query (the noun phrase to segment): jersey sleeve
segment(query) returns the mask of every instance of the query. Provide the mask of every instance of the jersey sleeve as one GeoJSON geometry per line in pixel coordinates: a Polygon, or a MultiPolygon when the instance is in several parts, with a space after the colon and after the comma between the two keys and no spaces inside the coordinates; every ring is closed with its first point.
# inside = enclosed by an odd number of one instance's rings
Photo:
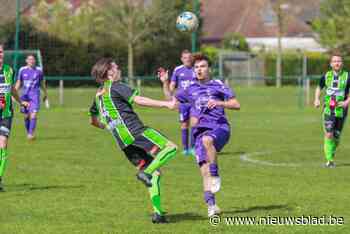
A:
{"type": "Polygon", "coordinates": [[[38,67],[39,72],[40,71],[39,76],[39,80],[41,83],[44,79],[44,75],[43,70],[41,67],[38,67]]]}
{"type": "Polygon", "coordinates": [[[236,97],[236,95],[234,91],[220,80],[217,80],[218,84],[219,82],[219,87],[218,89],[221,94],[222,95],[224,100],[228,100],[236,97]]]}
{"type": "Polygon", "coordinates": [[[171,77],[170,81],[175,83],[176,85],[178,81],[176,69],[174,69],[174,70],[171,77]]]}
{"type": "Polygon", "coordinates": [[[135,96],[139,95],[139,91],[135,89],[133,89],[128,86],[124,84],[119,84],[117,85],[112,87],[112,88],[111,92],[115,95],[117,95],[126,101],[131,105],[133,104],[135,96]]]}
{"type": "Polygon", "coordinates": [[[99,114],[98,109],[96,103],[96,101],[94,100],[89,110],[89,115],[92,116],[98,116],[99,114]]]}
{"type": "Polygon", "coordinates": [[[325,86],[325,76],[322,76],[319,81],[319,84],[318,85],[320,89],[323,89],[325,86]]]}

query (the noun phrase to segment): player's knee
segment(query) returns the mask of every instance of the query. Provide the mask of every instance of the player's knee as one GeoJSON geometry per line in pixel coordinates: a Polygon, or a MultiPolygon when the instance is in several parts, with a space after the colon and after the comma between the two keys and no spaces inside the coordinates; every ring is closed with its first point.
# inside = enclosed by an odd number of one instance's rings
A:
{"type": "Polygon", "coordinates": [[[334,134],[330,132],[327,132],[325,135],[326,138],[328,139],[332,139],[334,136],[334,134]]]}
{"type": "Polygon", "coordinates": [[[6,136],[2,136],[1,134],[0,139],[0,148],[6,148],[7,146],[7,137],[6,136]]]}
{"type": "Polygon", "coordinates": [[[172,142],[169,141],[167,145],[167,149],[168,147],[169,149],[177,151],[177,147],[178,149],[177,145],[172,142]]]}
{"type": "Polygon", "coordinates": [[[206,147],[211,147],[213,144],[213,138],[209,136],[204,136],[202,139],[202,141],[205,147],[208,148],[206,147]]]}
{"type": "Polygon", "coordinates": [[[35,119],[37,116],[37,114],[35,113],[30,113],[29,118],[31,119],[35,119]]]}

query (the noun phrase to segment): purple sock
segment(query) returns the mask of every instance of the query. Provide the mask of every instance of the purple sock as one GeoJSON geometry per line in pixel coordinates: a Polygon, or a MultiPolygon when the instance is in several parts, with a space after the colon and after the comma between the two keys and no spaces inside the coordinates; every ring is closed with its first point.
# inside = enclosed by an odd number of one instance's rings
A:
{"type": "Polygon", "coordinates": [[[25,118],[24,120],[25,126],[27,132],[28,134],[30,122],[29,118],[25,118]]]}
{"type": "Polygon", "coordinates": [[[209,167],[210,175],[213,176],[219,176],[218,171],[218,167],[217,163],[211,163],[210,165],[209,163],[209,167]]]}
{"type": "Polygon", "coordinates": [[[184,150],[188,150],[188,136],[189,132],[188,129],[181,129],[182,135],[182,142],[183,148],[184,150]]]}
{"type": "Polygon", "coordinates": [[[31,119],[30,119],[29,123],[29,127],[28,134],[33,135],[34,131],[35,131],[37,119],[35,118],[31,119]]]}
{"type": "Polygon", "coordinates": [[[195,147],[195,139],[194,138],[193,131],[191,128],[190,137],[190,147],[193,148],[195,147]]]}
{"type": "Polygon", "coordinates": [[[204,191],[204,199],[206,203],[210,206],[215,205],[215,196],[212,192],[208,191],[204,191]]]}

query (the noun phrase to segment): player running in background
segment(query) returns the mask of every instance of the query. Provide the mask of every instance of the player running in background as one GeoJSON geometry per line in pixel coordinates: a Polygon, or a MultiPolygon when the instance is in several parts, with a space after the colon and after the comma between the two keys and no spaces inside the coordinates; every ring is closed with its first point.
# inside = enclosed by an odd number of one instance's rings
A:
{"type": "Polygon", "coordinates": [[[13,72],[12,68],[8,65],[4,63],[4,46],[0,42],[0,192],[4,191],[3,182],[2,181],[6,167],[8,154],[7,149],[8,139],[10,135],[11,126],[13,114],[12,97],[24,107],[27,107],[29,102],[21,101],[18,95],[17,91],[14,87],[14,81],[13,72]]]}
{"type": "Polygon", "coordinates": [[[320,107],[320,100],[321,90],[325,88],[324,104],[323,109],[324,140],[324,151],[327,162],[325,166],[328,168],[335,168],[334,158],[336,150],[339,144],[341,134],[347,115],[350,99],[349,95],[350,82],[349,73],[343,69],[343,62],[340,54],[335,53],[331,56],[330,65],[332,69],[325,74],[320,80],[318,87],[316,87],[314,104],[316,108],[320,107]]]}
{"type": "Polygon", "coordinates": [[[44,79],[43,72],[41,67],[36,66],[36,61],[34,55],[28,55],[26,58],[26,66],[21,67],[19,71],[15,87],[17,91],[22,87],[21,98],[22,101],[25,101],[30,103],[29,107],[25,107],[21,108],[21,112],[25,114],[24,119],[25,126],[27,133],[27,137],[29,140],[33,140],[37,122],[37,115],[39,111],[40,107],[40,86],[44,92],[43,101],[47,100],[47,91],[46,84],[44,79]]]}
{"type": "MultiPolygon", "coordinates": [[[[204,199],[208,206],[208,217],[220,213],[220,210],[216,203],[214,194],[220,190],[221,182],[219,174],[217,152],[220,152],[224,146],[228,141],[230,137],[230,126],[225,114],[224,109],[231,109],[240,110],[240,104],[236,98],[235,93],[220,80],[212,80],[210,76],[210,63],[208,58],[200,54],[194,55],[194,69],[198,81],[193,83],[186,90],[179,90],[176,94],[176,99],[182,103],[189,103],[193,109],[198,122],[193,128],[193,133],[195,141],[195,152],[198,165],[203,179],[204,199]]],[[[167,72],[159,73],[160,78],[163,83],[163,89],[166,90],[168,85],[167,80],[167,72]]]]}
{"type": "Polygon", "coordinates": [[[176,101],[160,101],[140,96],[137,91],[132,89],[121,82],[121,72],[117,64],[111,58],[102,58],[96,63],[92,69],[92,75],[101,86],[98,90],[93,104],[90,109],[91,119],[91,125],[102,129],[107,128],[112,134],[130,162],[138,168],[137,178],[141,181],[148,187],[154,212],[152,219],[152,223],[163,223],[167,221],[161,208],[160,189],[160,168],[176,155],[177,147],[163,135],[157,131],[143,124],[133,109],[133,103],[143,106],[175,109],[176,101]]]}
{"type": "MultiPolygon", "coordinates": [[[[179,91],[186,90],[190,85],[196,79],[194,71],[192,67],[192,60],[193,58],[191,53],[187,50],[183,50],[181,54],[181,59],[182,65],[176,67],[173,72],[170,81],[169,90],[169,94],[167,97],[175,95],[176,90],[179,91]]],[[[190,124],[191,108],[190,104],[186,103],[179,103],[179,113],[180,117],[179,118],[180,122],[183,152],[184,155],[189,155],[193,154],[192,149],[194,145],[194,141],[192,135],[190,131],[190,124]]]]}

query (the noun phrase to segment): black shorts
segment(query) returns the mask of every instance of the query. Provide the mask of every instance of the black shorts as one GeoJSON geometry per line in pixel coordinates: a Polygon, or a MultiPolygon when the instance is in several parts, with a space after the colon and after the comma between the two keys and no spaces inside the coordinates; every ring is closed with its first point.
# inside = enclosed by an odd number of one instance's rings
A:
{"type": "Polygon", "coordinates": [[[328,133],[334,133],[336,137],[339,136],[342,130],[346,119],[346,114],[345,116],[341,118],[330,115],[324,114],[324,131],[328,133]]]}
{"type": "Polygon", "coordinates": [[[2,136],[9,137],[10,135],[11,128],[12,124],[12,117],[8,118],[0,118],[0,136],[2,136]]]}
{"type": "Polygon", "coordinates": [[[151,128],[147,128],[143,133],[136,136],[134,142],[130,145],[123,149],[124,152],[129,161],[135,166],[141,169],[148,166],[152,161],[154,156],[155,156],[162,150],[166,147],[169,142],[167,138],[157,131],[151,128]]]}

